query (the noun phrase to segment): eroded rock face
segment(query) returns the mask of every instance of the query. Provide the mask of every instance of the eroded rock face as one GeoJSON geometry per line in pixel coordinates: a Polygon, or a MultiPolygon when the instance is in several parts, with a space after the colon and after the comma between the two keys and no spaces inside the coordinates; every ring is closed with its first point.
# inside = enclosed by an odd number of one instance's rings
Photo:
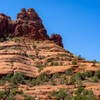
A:
{"type": "Polygon", "coordinates": [[[4,14],[0,14],[0,37],[6,37],[10,35],[8,34],[12,34],[15,38],[16,37],[22,36],[27,37],[31,39],[37,40],[52,40],[58,45],[62,47],[63,47],[62,41],[62,37],[60,35],[54,34],[50,37],[52,38],[50,39],[45,28],[42,23],[42,21],[38,15],[33,8],[29,8],[26,12],[26,9],[24,8],[22,8],[20,13],[17,14],[17,18],[16,21],[12,21],[10,17],[4,14]]]}
{"type": "Polygon", "coordinates": [[[5,15],[6,14],[0,14],[0,30],[1,36],[4,36],[10,34],[8,33],[12,34],[11,33],[15,36],[26,36],[32,38],[36,40],[44,40],[49,39],[49,35],[48,37],[47,32],[43,25],[41,20],[39,16],[37,14],[33,8],[29,8],[26,12],[25,8],[22,8],[21,11],[22,12],[17,14],[17,18],[16,21],[12,21],[10,17],[5,15]]]}
{"type": "MultiPolygon", "coordinates": [[[[0,14],[0,36],[4,35],[3,34],[3,33],[8,33],[9,32],[8,27],[9,29],[8,25],[8,22],[12,19],[4,14],[0,14]],[[5,29],[6,28],[8,29],[5,29]]],[[[5,35],[6,35],[7,34],[5,34],[5,35]]]]}
{"type": "Polygon", "coordinates": [[[63,47],[62,41],[62,37],[58,34],[52,34],[50,39],[52,40],[58,45],[62,47],[63,47]]]}

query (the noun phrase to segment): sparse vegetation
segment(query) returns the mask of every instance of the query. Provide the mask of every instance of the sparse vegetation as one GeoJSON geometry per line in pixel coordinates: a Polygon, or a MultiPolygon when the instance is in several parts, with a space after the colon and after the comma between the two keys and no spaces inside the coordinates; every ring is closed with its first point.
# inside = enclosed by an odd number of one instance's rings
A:
{"type": "Polygon", "coordinates": [[[78,57],[78,60],[85,60],[85,58],[83,58],[80,54],[78,57]]]}
{"type": "Polygon", "coordinates": [[[36,58],[35,56],[31,55],[27,56],[33,60],[36,58]]]}
{"type": "Polygon", "coordinates": [[[67,69],[65,73],[67,74],[65,75],[72,75],[72,74],[74,70],[74,68],[70,68],[68,69],[67,69]]]}
{"type": "Polygon", "coordinates": [[[2,50],[6,48],[4,46],[0,46],[0,50],[2,50]]]}
{"type": "Polygon", "coordinates": [[[54,80],[52,80],[50,81],[51,85],[56,85],[56,81],[54,80]]]}
{"type": "Polygon", "coordinates": [[[24,53],[20,53],[20,55],[27,57],[29,56],[25,53],[27,52],[22,52],[24,53]]]}
{"type": "Polygon", "coordinates": [[[33,48],[36,49],[36,45],[34,43],[33,48]]]}
{"type": "Polygon", "coordinates": [[[18,38],[13,38],[12,40],[15,42],[19,42],[22,41],[18,38]]]}
{"type": "Polygon", "coordinates": [[[39,63],[41,62],[37,62],[35,66],[38,68],[39,68],[39,72],[44,68],[47,66],[44,64],[39,63]]]}
{"type": "Polygon", "coordinates": [[[51,66],[59,66],[59,63],[57,62],[51,62],[51,66]]]}
{"type": "Polygon", "coordinates": [[[94,72],[92,71],[89,71],[85,72],[86,76],[89,77],[93,77],[94,76],[94,72]]]}
{"type": "Polygon", "coordinates": [[[79,86],[77,90],[75,92],[76,95],[75,96],[71,96],[73,95],[69,92],[70,91],[64,88],[59,89],[59,91],[53,91],[47,96],[52,99],[53,96],[56,100],[98,100],[91,90],[87,90],[83,88],[85,87],[79,86]]]}
{"type": "Polygon", "coordinates": [[[76,59],[73,59],[72,61],[72,65],[77,65],[77,63],[76,59]]]}
{"type": "Polygon", "coordinates": [[[5,40],[4,36],[3,38],[2,36],[0,39],[0,42],[4,42],[5,40]]]}
{"type": "Polygon", "coordinates": [[[21,90],[17,90],[17,88],[14,88],[12,89],[9,88],[1,91],[0,92],[0,100],[3,100],[1,99],[6,100],[17,100],[15,98],[16,94],[19,94],[24,97],[25,100],[33,100],[33,97],[29,95],[23,94],[25,93],[21,90]]]}
{"type": "Polygon", "coordinates": [[[100,80],[96,77],[98,76],[95,76],[92,78],[93,82],[98,82],[100,80]]]}
{"type": "MultiPolygon", "coordinates": [[[[48,97],[52,99],[52,97],[56,98],[56,100],[60,100],[60,99],[64,100],[68,100],[64,98],[66,98],[66,96],[70,96],[68,92],[67,89],[62,88],[60,89],[58,90],[60,91],[52,91],[49,95],[48,97]]],[[[70,98],[72,97],[68,97],[70,98]]]]}
{"type": "Polygon", "coordinates": [[[49,62],[55,61],[54,60],[54,58],[50,58],[46,61],[49,62]]]}
{"type": "Polygon", "coordinates": [[[9,33],[8,38],[10,41],[13,37],[13,34],[11,33],[9,33]]]}
{"type": "Polygon", "coordinates": [[[12,73],[8,73],[6,76],[2,77],[2,80],[1,78],[0,82],[5,83],[7,81],[14,84],[19,84],[17,83],[25,84],[25,74],[21,72],[20,73],[16,73],[14,76],[12,73]]]}
{"type": "Polygon", "coordinates": [[[59,78],[60,74],[59,73],[56,73],[54,74],[53,75],[54,80],[55,78],[59,78]]]}
{"type": "Polygon", "coordinates": [[[73,85],[74,85],[75,81],[76,83],[75,75],[72,75],[70,79],[70,84],[73,85]]]}
{"type": "Polygon", "coordinates": [[[66,54],[59,54],[56,56],[61,57],[66,57],[68,55],[66,54]]]}

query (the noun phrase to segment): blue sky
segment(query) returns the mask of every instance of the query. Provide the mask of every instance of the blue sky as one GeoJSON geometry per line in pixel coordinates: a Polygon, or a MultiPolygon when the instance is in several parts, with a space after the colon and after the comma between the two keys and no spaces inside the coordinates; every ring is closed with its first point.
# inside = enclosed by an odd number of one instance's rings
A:
{"type": "Polygon", "coordinates": [[[0,3],[0,13],[4,13],[12,17],[13,20],[17,19],[16,18],[17,13],[21,11],[19,10],[22,8],[34,8],[41,18],[42,18],[43,22],[44,25],[47,30],[48,34],[50,35],[53,33],[57,33],[61,34],[63,38],[64,48],[70,51],[76,55],[80,55],[83,57],[84,57],[89,60],[93,60],[95,59],[98,61],[100,61],[100,39],[100,0],[5,0],[1,0],[0,3]]]}

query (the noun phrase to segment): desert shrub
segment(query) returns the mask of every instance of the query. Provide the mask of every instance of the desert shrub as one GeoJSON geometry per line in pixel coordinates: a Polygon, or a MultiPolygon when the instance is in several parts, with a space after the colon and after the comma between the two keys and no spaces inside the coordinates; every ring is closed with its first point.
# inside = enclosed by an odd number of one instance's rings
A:
{"type": "Polygon", "coordinates": [[[40,84],[41,82],[41,80],[37,79],[33,79],[27,84],[30,86],[35,86],[40,84]]]}
{"type": "Polygon", "coordinates": [[[54,80],[55,78],[59,78],[60,74],[59,76],[59,73],[57,73],[53,74],[53,76],[54,80]]]}
{"type": "Polygon", "coordinates": [[[96,62],[93,62],[92,66],[96,67],[96,62]]]}
{"type": "Polygon", "coordinates": [[[0,50],[2,50],[6,48],[7,47],[1,46],[0,45],[0,50]]]}
{"type": "Polygon", "coordinates": [[[50,58],[46,61],[48,62],[52,62],[55,58],[50,58]]]}
{"type": "Polygon", "coordinates": [[[72,75],[70,79],[70,84],[73,85],[76,81],[75,75],[72,75]]]}
{"type": "Polygon", "coordinates": [[[64,88],[63,88],[59,90],[56,98],[57,98],[57,100],[65,98],[66,94],[65,92],[66,92],[64,88]]]}
{"type": "Polygon", "coordinates": [[[34,86],[43,84],[44,82],[48,82],[49,80],[50,78],[51,80],[51,75],[45,74],[46,73],[41,73],[37,78],[33,78],[33,79],[26,82],[26,84],[28,84],[30,86],[34,86]]]}
{"type": "Polygon", "coordinates": [[[0,91],[0,100],[3,100],[1,99],[6,100],[14,100],[16,99],[12,96],[14,95],[11,95],[9,90],[7,89],[0,91]]]}
{"type": "Polygon", "coordinates": [[[40,61],[41,60],[45,58],[45,56],[39,56],[40,61]]]}
{"type": "Polygon", "coordinates": [[[0,80],[0,84],[3,85],[4,85],[6,81],[10,81],[11,77],[12,77],[12,73],[8,73],[7,75],[2,77],[0,80]]]}
{"type": "Polygon", "coordinates": [[[95,76],[92,78],[93,82],[98,82],[99,78],[98,80],[97,76],[95,76]]]}
{"type": "Polygon", "coordinates": [[[22,95],[24,98],[24,100],[34,100],[32,96],[24,94],[22,95]]]}
{"type": "Polygon", "coordinates": [[[65,84],[66,80],[66,75],[64,74],[62,74],[60,84],[65,84]]]}
{"type": "Polygon", "coordinates": [[[45,73],[42,73],[38,76],[37,80],[38,79],[44,82],[47,80],[46,77],[45,73]]]}
{"type": "Polygon", "coordinates": [[[28,57],[27,53],[26,55],[26,52],[22,53],[19,54],[26,57],[28,57]]]}
{"type": "Polygon", "coordinates": [[[73,100],[73,98],[71,94],[69,94],[65,96],[64,100],[73,100]]]}
{"type": "Polygon", "coordinates": [[[71,53],[69,56],[69,57],[73,58],[74,57],[71,53]]]}
{"type": "Polygon", "coordinates": [[[63,63],[61,61],[59,65],[62,66],[63,66],[63,63]]]}
{"type": "Polygon", "coordinates": [[[6,100],[16,100],[14,97],[10,96],[6,98],[8,99],[6,100]]]}
{"type": "Polygon", "coordinates": [[[8,38],[9,40],[13,38],[14,35],[11,33],[9,33],[8,38]]]}
{"type": "Polygon", "coordinates": [[[18,72],[20,73],[16,73],[14,76],[12,73],[9,73],[5,76],[1,78],[0,82],[6,83],[5,82],[7,81],[11,83],[12,83],[13,86],[18,83],[25,84],[25,79],[26,77],[24,73],[22,72],[18,72]]]}
{"type": "Polygon", "coordinates": [[[68,55],[66,54],[59,54],[56,56],[61,57],[66,57],[68,55]]]}
{"type": "Polygon", "coordinates": [[[40,85],[41,84],[45,82],[48,82],[50,77],[51,77],[51,76],[44,73],[41,73],[35,80],[35,78],[31,80],[29,84],[30,84],[30,86],[40,85]]]}
{"type": "Polygon", "coordinates": [[[35,66],[39,68],[43,68],[47,66],[41,64],[41,63],[38,62],[38,64],[37,62],[35,66]]]}
{"type": "Polygon", "coordinates": [[[36,45],[35,44],[32,46],[35,50],[36,49],[36,45]]]}
{"type": "Polygon", "coordinates": [[[94,72],[92,71],[88,71],[86,72],[85,73],[86,77],[93,77],[94,76],[94,72]]]}
{"type": "Polygon", "coordinates": [[[84,60],[86,59],[80,56],[82,55],[79,55],[78,58],[78,60],[84,60]]]}
{"type": "Polygon", "coordinates": [[[75,92],[75,94],[79,95],[80,94],[83,92],[84,88],[85,87],[79,86],[78,87],[78,88],[75,92]]]}
{"type": "Polygon", "coordinates": [[[18,90],[16,89],[18,88],[14,88],[12,89],[8,90],[10,89],[6,89],[2,91],[0,91],[0,100],[17,100],[13,97],[17,94],[19,94],[23,96],[24,98],[24,100],[33,100],[33,97],[25,94],[24,93],[21,89],[20,91],[18,90]]]}
{"type": "Polygon", "coordinates": [[[67,86],[68,84],[68,79],[66,78],[64,82],[67,86]]]}
{"type": "Polygon", "coordinates": [[[50,80],[51,85],[56,85],[56,81],[54,80],[50,80]]]}
{"type": "Polygon", "coordinates": [[[67,89],[63,88],[62,88],[60,89],[58,90],[60,91],[53,91],[49,94],[49,98],[52,98],[53,97],[57,100],[71,100],[72,98],[72,96],[68,93],[67,89]],[[71,99],[68,99],[69,98],[71,99]]]}
{"type": "Polygon", "coordinates": [[[59,66],[59,63],[57,62],[51,62],[51,66],[59,66]]]}
{"type": "Polygon", "coordinates": [[[97,100],[96,96],[93,94],[92,90],[85,90],[84,87],[79,86],[77,90],[75,92],[76,95],[73,100],[97,100]]]}
{"type": "Polygon", "coordinates": [[[95,72],[95,76],[100,79],[100,70],[98,70],[95,72]]]}
{"type": "Polygon", "coordinates": [[[44,68],[47,66],[44,64],[42,64],[38,62],[38,64],[37,62],[35,66],[39,68],[39,72],[44,68]]]}
{"type": "Polygon", "coordinates": [[[0,81],[0,86],[3,86],[5,83],[5,81],[1,80],[0,81]]]}
{"type": "Polygon", "coordinates": [[[6,39],[2,37],[1,39],[0,37],[0,42],[4,42],[5,40],[6,39]]]}
{"type": "Polygon", "coordinates": [[[36,58],[32,55],[29,55],[28,57],[33,60],[36,58]]]}
{"type": "Polygon", "coordinates": [[[15,42],[19,42],[22,41],[18,38],[13,38],[12,40],[15,42]]]}
{"type": "Polygon", "coordinates": [[[96,65],[95,67],[100,67],[100,65],[96,65]]]}
{"type": "Polygon", "coordinates": [[[65,73],[67,74],[65,75],[72,75],[72,74],[74,70],[74,68],[70,68],[68,69],[67,69],[65,73]]]}
{"type": "Polygon", "coordinates": [[[16,95],[18,91],[17,88],[13,88],[10,92],[11,95],[14,96],[16,95]]]}
{"type": "Polygon", "coordinates": [[[77,63],[76,59],[73,59],[72,61],[72,65],[77,65],[77,63]]]}
{"type": "Polygon", "coordinates": [[[54,97],[56,97],[57,93],[55,90],[51,92],[48,96],[49,98],[54,97]]]}
{"type": "Polygon", "coordinates": [[[65,82],[65,80],[63,79],[61,79],[60,84],[64,84],[65,82]]]}
{"type": "Polygon", "coordinates": [[[50,99],[55,98],[57,100],[98,100],[94,94],[93,94],[92,90],[87,90],[83,88],[85,87],[79,86],[77,90],[75,92],[75,96],[71,96],[73,95],[69,92],[68,91],[67,89],[63,88],[59,89],[59,91],[52,91],[48,96],[50,99]]]}
{"type": "Polygon", "coordinates": [[[52,99],[52,97],[56,99],[57,100],[97,100],[96,96],[93,94],[92,90],[87,90],[83,88],[85,87],[79,86],[77,90],[75,92],[75,96],[71,96],[73,95],[69,92],[68,91],[68,90],[64,88],[60,89],[58,90],[60,91],[53,91],[47,96],[52,99]]]}
{"type": "Polygon", "coordinates": [[[78,72],[77,74],[76,72],[76,77],[80,80],[85,80],[86,76],[86,75],[87,74],[78,72]]]}
{"type": "Polygon", "coordinates": [[[0,91],[0,99],[3,99],[1,98],[5,99],[6,97],[7,95],[8,97],[8,91],[0,91]]]}
{"type": "Polygon", "coordinates": [[[9,85],[11,89],[16,88],[18,88],[17,84],[10,82],[9,85]]]}
{"type": "Polygon", "coordinates": [[[42,69],[46,67],[46,64],[42,64],[38,62],[37,62],[35,66],[39,68],[39,72],[41,72],[42,69]]]}
{"type": "Polygon", "coordinates": [[[24,84],[25,84],[25,74],[21,72],[20,73],[16,73],[15,75],[11,77],[11,82],[15,84],[19,83],[24,84]]]}

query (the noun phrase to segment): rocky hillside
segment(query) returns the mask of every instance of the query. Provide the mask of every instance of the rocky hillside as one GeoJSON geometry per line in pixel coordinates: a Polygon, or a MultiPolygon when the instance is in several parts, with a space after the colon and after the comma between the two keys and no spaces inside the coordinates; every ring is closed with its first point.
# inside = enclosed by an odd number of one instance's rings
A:
{"type": "Polygon", "coordinates": [[[100,63],[99,63],[95,61],[88,61],[83,58],[80,56],[76,56],[63,48],[62,40],[61,36],[57,34],[53,34],[49,37],[44,27],[40,18],[35,11],[31,7],[27,12],[24,8],[20,11],[22,12],[17,15],[17,17],[16,21],[12,21],[10,17],[9,17],[4,14],[0,14],[0,68],[0,100],[99,100],[100,96],[100,63]]]}

